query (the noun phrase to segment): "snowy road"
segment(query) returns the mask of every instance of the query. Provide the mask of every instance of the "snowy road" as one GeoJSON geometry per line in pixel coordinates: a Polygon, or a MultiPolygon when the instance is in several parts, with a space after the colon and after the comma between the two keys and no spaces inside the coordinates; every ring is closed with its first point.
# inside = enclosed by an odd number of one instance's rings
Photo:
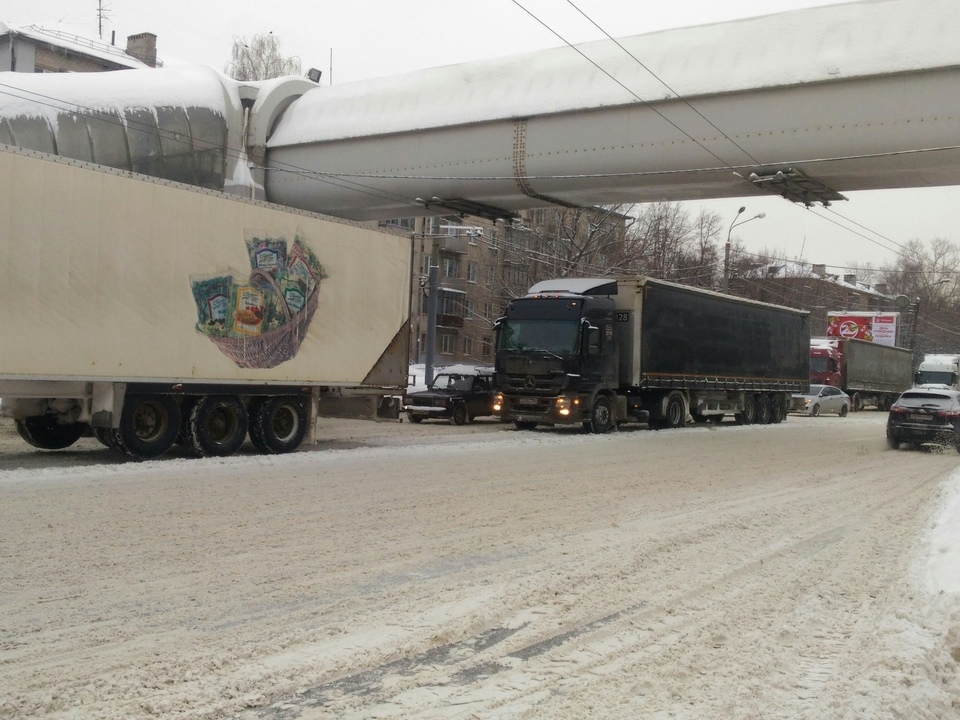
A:
{"type": "Polygon", "coordinates": [[[927,591],[928,539],[960,464],[957,452],[888,451],[883,440],[883,413],[791,419],[781,426],[701,427],[657,433],[638,427],[603,436],[548,430],[523,433],[490,421],[465,427],[326,421],[321,446],[286,457],[117,463],[93,441],[66,455],[34,453],[13,440],[8,424],[0,434],[0,717],[105,718],[159,717],[261,720],[395,718],[960,718],[960,595],[927,591]]]}

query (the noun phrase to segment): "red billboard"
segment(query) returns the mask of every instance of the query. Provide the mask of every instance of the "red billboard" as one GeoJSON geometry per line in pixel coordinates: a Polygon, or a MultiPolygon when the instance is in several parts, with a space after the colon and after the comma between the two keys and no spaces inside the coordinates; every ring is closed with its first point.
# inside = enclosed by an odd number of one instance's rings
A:
{"type": "Polygon", "coordinates": [[[892,346],[896,345],[898,313],[869,313],[841,312],[829,312],[828,317],[827,337],[835,338],[856,339],[892,346]]]}

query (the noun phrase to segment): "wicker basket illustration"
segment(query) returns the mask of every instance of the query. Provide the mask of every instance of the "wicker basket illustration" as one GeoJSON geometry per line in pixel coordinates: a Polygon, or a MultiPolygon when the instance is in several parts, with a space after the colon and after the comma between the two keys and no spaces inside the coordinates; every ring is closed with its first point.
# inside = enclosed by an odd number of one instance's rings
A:
{"type": "Polygon", "coordinates": [[[300,312],[292,314],[272,275],[260,270],[253,273],[272,284],[280,298],[280,304],[287,321],[279,327],[256,336],[244,337],[227,337],[209,336],[211,341],[217,345],[222,352],[233,360],[239,367],[247,369],[265,369],[272,368],[294,357],[307,334],[309,325],[318,306],[320,281],[318,281],[300,312]]]}

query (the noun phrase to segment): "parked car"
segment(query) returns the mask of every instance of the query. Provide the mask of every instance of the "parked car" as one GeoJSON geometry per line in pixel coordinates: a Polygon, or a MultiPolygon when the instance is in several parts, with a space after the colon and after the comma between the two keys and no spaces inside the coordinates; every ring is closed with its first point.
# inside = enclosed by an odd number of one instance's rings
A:
{"type": "Polygon", "coordinates": [[[494,395],[493,382],[494,368],[459,365],[440,369],[426,390],[408,393],[404,408],[411,422],[418,423],[426,419],[448,419],[459,426],[472,421],[479,416],[494,415],[493,405],[494,395]]]}
{"type": "Polygon", "coordinates": [[[902,443],[909,443],[915,446],[931,443],[956,447],[960,452],[960,392],[942,387],[917,387],[904,392],[891,408],[888,417],[886,431],[888,446],[893,449],[899,448],[902,443]]]}
{"type": "Polygon", "coordinates": [[[793,394],[794,401],[793,405],[794,411],[812,416],[818,416],[824,413],[837,413],[840,417],[844,417],[849,413],[852,403],[851,398],[844,392],[835,386],[827,385],[811,384],[808,393],[793,394]]]}

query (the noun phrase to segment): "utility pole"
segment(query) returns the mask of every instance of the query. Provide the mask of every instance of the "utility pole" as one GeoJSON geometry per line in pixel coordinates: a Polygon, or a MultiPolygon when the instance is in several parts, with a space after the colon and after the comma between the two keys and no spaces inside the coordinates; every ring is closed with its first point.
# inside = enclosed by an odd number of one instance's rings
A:
{"type": "Polygon", "coordinates": [[[429,269],[428,290],[428,317],[425,354],[425,380],[428,386],[432,383],[434,367],[433,366],[435,347],[439,289],[439,266],[431,265],[429,269]]]}

